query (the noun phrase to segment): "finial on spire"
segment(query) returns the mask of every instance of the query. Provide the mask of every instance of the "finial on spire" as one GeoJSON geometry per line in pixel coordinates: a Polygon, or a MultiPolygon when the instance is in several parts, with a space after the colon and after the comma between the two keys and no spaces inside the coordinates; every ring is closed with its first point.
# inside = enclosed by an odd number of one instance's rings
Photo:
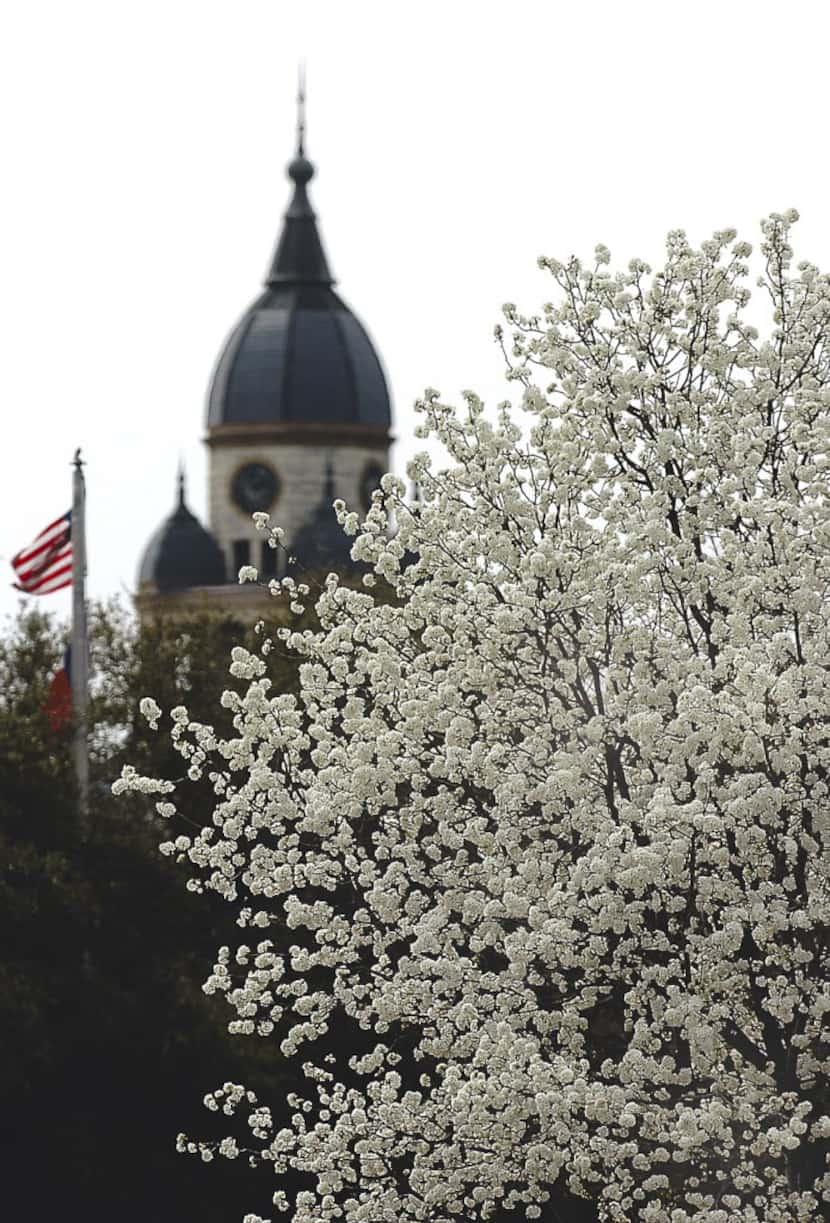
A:
{"type": "MultiPolygon", "coordinates": [[[[296,135],[296,146],[294,155],[288,167],[288,174],[298,187],[302,187],[308,183],[314,174],[314,167],[305,154],[306,119],[305,105],[306,97],[305,66],[301,61],[298,72],[297,112],[296,135]]],[[[300,201],[300,206],[305,209],[309,209],[308,201],[300,201]]]]}
{"type": "Polygon", "coordinates": [[[185,508],[185,470],[183,461],[180,457],[179,461],[177,475],[178,501],[179,508],[185,508]]]}
{"type": "Polygon", "coordinates": [[[301,60],[298,70],[297,115],[296,157],[301,158],[305,157],[305,130],[306,126],[305,113],[305,63],[301,60]]]}

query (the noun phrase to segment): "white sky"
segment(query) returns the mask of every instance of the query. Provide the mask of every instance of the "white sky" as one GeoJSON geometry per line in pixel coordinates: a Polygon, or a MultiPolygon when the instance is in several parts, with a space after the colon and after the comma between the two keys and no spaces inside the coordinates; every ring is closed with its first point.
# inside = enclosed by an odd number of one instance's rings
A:
{"type": "MultiPolygon", "coordinates": [[[[636,254],[656,261],[667,229],[684,226],[695,240],[730,224],[755,243],[760,216],[794,205],[801,211],[796,253],[830,267],[828,196],[828,16],[819,0],[778,4],[701,0],[684,4],[639,0],[383,3],[310,0],[22,0],[6,8],[0,31],[3,190],[0,232],[2,383],[0,574],[10,575],[7,558],[70,504],[70,459],[80,444],[87,460],[90,594],[99,597],[131,590],[146,539],[173,506],[176,464],[185,458],[192,509],[205,517],[204,393],[225,334],[259,289],[289,194],[283,168],[292,151],[297,63],[305,57],[308,77],[308,150],[319,171],[311,190],[339,291],[365,322],[383,357],[395,399],[396,471],[412,448],[412,402],[427,384],[453,399],[466,386],[495,401],[507,393],[491,331],[505,299],[531,311],[551,295],[537,255],[587,254],[602,240],[620,264],[636,254]]],[[[13,611],[18,597],[2,577],[0,613],[13,611]]],[[[68,591],[40,599],[42,607],[68,612],[68,591]]]]}

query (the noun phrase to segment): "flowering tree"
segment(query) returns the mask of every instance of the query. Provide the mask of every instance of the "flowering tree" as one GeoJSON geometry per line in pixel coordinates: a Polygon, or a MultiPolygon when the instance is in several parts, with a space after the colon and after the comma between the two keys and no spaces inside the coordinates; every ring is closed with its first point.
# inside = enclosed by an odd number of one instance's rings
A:
{"type": "MultiPolygon", "coordinates": [[[[286,1123],[239,1085],[225,1084],[207,1106],[247,1113],[248,1139],[226,1138],[223,1154],[247,1147],[281,1176],[301,1172],[307,1186],[289,1201],[279,1180],[275,1203],[298,1223],[567,1217],[556,1204],[563,1192],[593,1201],[599,1219],[659,1223],[816,1220],[830,1211],[828,1084],[830,753],[830,279],[808,264],[792,267],[789,213],[763,223],[761,287],[773,314],[766,340],[748,323],[747,245],[725,230],[694,250],[680,231],[669,234],[665,267],[655,274],[639,260],[613,275],[602,247],[591,266],[545,260],[557,297],[537,318],[506,308],[511,337],[498,333],[523,397],[521,418],[504,405],[493,423],[472,393],[459,413],[426,394],[421,432],[443,442],[452,464],[437,474],[423,454],[410,465],[422,495],[413,503],[389,475],[364,522],[338,506],[356,555],[398,591],[392,604],[330,578],[316,605],[320,629],[280,628],[255,654],[236,648],[231,672],[244,684],[223,697],[237,728],[227,741],[175,709],[173,733],[194,777],[209,770],[217,798],[209,827],[166,848],[195,868],[190,887],[215,889],[236,906],[246,942],[221,950],[205,989],[228,994],[236,1031],[273,1039],[304,1066],[308,1088],[286,1123]],[[300,696],[273,694],[267,652],[286,646],[302,659],[300,696]]],[[[127,772],[122,787],[170,789],[127,772]]],[[[296,613],[309,592],[287,583],[296,613]]]]}

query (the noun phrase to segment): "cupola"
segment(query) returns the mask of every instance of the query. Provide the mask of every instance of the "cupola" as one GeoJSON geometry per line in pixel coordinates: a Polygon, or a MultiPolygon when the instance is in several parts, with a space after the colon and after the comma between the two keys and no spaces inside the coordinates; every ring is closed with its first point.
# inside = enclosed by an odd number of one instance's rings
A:
{"type": "Polygon", "coordinates": [[[175,510],[161,525],[148,543],[139,567],[138,582],[139,591],[165,594],[193,587],[222,585],[226,580],[226,569],[221,550],[213,536],[198,520],[186,505],[184,472],[180,470],[178,478],[178,495],[175,510]]]}
{"type": "Polygon", "coordinates": [[[352,571],[361,568],[351,558],[352,538],[346,534],[339,523],[332,507],[336,495],[333,469],[330,461],[326,466],[325,482],[321,498],[311,515],[295,535],[289,551],[292,559],[290,572],[299,573],[320,570],[352,571]]]}
{"type": "Polygon", "coordinates": [[[327,490],[333,488],[352,510],[365,510],[389,462],[391,412],[389,391],[379,357],[362,323],[334,290],[334,280],[309,193],[315,170],[306,153],[305,93],[300,83],[296,145],[288,167],[290,198],[261,292],[234,327],[223,346],[211,378],[207,402],[207,442],[209,449],[209,526],[220,545],[231,580],[243,566],[253,565],[264,579],[282,576],[285,555],[269,550],[251,517],[263,511],[282,529],[288,552],[298,558],[293,568],[350,567],[349,544],[336,521],[327,490]]]}
{"type": "Polygon", "coordinates": [[[301,88],[296,149],[287,171],[293,189],[263,290],[230,333],[217,362],[209,388],[207,418],[209,441],[245,426],[270,426],[286,434],[298,429],[324,430],[336,425],[361,432],[387,435],[391,421],[389,393],[380,361],[364,326],[333,289],[334,282],[307,190],[316,170],[305,154],[304,96],[301,88]]]}

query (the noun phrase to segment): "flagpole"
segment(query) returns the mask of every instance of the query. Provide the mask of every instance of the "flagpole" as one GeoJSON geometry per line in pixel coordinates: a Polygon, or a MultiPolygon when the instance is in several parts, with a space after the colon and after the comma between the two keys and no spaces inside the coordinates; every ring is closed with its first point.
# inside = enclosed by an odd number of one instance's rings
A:
{"type": "Polygon", "coordinates": [[[88,643],[85,586],[86,568],[85,509],[85,484],[80,449],[75,452],[73,464],[73,493],[71,530],[72,542],[72,625],[71,648],[71,680],[74,726],[73,754],[78,788],[79,806],[79,826],[82,839],[86,839],[88,826],[89,765],[88,742],[88,643]]]}

